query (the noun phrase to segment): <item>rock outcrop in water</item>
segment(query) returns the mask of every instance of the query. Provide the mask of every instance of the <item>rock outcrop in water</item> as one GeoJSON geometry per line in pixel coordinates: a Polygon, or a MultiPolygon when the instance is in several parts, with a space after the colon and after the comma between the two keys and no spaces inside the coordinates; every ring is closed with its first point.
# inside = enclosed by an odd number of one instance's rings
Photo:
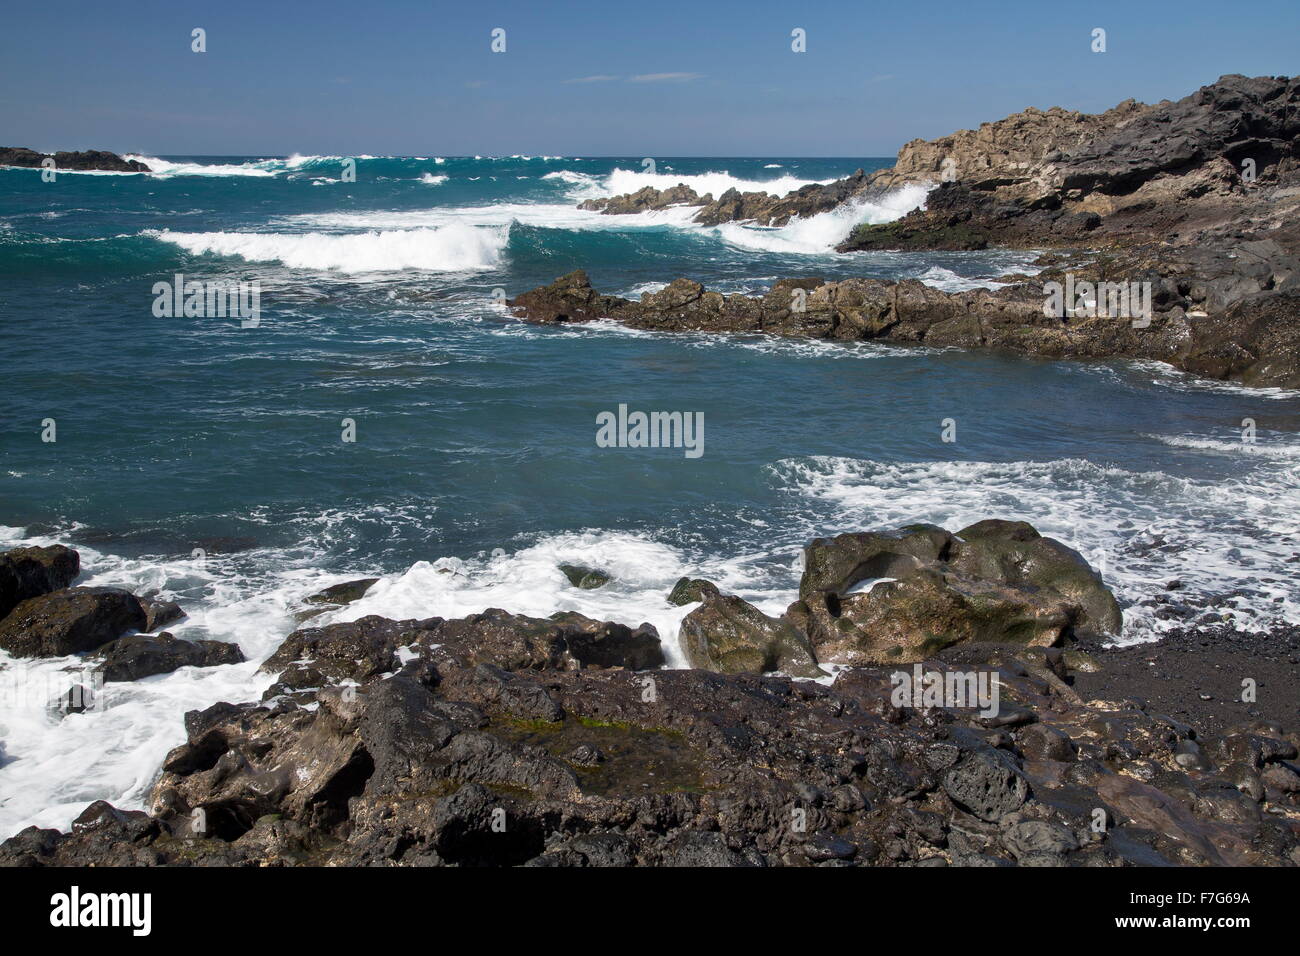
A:
{"type": "MultiPolygon", "coordinates": [[[[48,547],[24,547],[0,553],[0,648],[17,657],[54,657],[96,651],[113,642],[115,658],[159,657],[160,648],[147,649],[144,644],[122,636],[137,631],[151,632],[186,616],[180,605],[151,594],[139,596],[117,587],[70,587],[80,572],[80,554],[60,544],[48,547]]],[[[180,642],[161,656],[181,659],[189,642],[180,642]]],[[[148,639],[156,644],[171,634],[148,639]]],[[[189,661],[166,668],[171,671],[189,661]]],[[[133,664],[124,668],[128,671],[138,666],[133,664]]]]}
{"type": "Polygon", "coordinates": [[[708,224],[740,219],[773,226],[912,184],[932,186],[924,206],[891,223],[857,226],[837,250],[975,250],[993,247],[1064,250],[1039,260],[1046,269],[1033,280],[999,290],[945,294],[913,282],[857,280],[825,284],[809,295],[806,311],[791,309],[792,288],[814,289],[804,280],[781,281],[761,300],[713,294],[685,278],[635,304],[586,291],[580,273],[515,299],[521,316],[543,322],[609,317],[646,329],[756,332],[849,340],[865,339],[1007,349],[1050,357],[1130,357],[1162,360],[1192,374],[1258,386],[1300,388],[1300,79],[1228,75],[1180,100],[1148,106],[1130,100],[1102,114],[1032,109],[941,138],[905,144],[893,168],[778,197],[761,194],[729,195],[723,204],[680,187],[588,203],[607,212],[632,212],[684,203],[706,204],[695,220],[708,224]],[[1046,283],[1068,280],[1080,290],[1069,306],[1045,318],[1046,283]],[[1107,303],[1131,289],[1151,296],[1149,316],[1107,303]],[[1111,292],[1094,291],[1104,281],[1111,292]]]}
{"type": "MultiPolygon", "coordinates": [[[[145,813],[94,802],[66,833],[31,827],[0,844],[3,865],[334,865],[723,866],[1292,865],[1300,863],[1300,785],[1296,735],[1262,719],[1207,737],[1135,699],[1081,698],[1061,647],[1041,646],[1025,632],[998,643],[968,641],[931,652],[925,663],[906,667],[848,666],[828,684],[767,674],[662,669],[658,634],[567,613],[542,620],[492,610],[466,618],[393,621],[377,617],[294,632],[263,667],[280,675],[261,703],[222,703],[185,715],[186,742],[167,756],[145,813]]],[[[1067,601],[1073,626],[1112,624],[1114,601],[1082,559],[1019,522],[982,522],[955,535],[929,525],[811,542],[802,598],[853,600],[854,585],[883,576],[952,575],[1009,588],[1045,589],[1067,601]]],[[[814,647],[789,616],[776,622],[703,582],[683,580],[673,593],[704,602],[691,615],[725,615],[728,638],[750,639],[761,661],[736,644],[710,649],[709,668],[745,671],[812,661],[830,644],[814,647]]],[[[696,631],[719,633],[707,620],[696,631]]]]}
{"type": "Polygon", "coordinates": [[[114,153],[99,150],[81,151],[62,151],[47,155],[23,147],[0,147],[0,166],[10,166],[32,168],[41,168],[45,160],[53,158],[55,170],[83,171],[150,172],[150,168],[142,162],[125,159],[114,153]]]}
{"type": "Polygon", "coordinates": [[[613,197],[585,200],[578,207],[611,215],[638,213],[661,210],[677,206],[702,206],[692,220],[707,227],[733,221],[752,221],[765,226],[782,226],[794,218],[804,218],[831,210],[865,192],[871,185],[872,179],[861,168],[849,177],[827,184],[810,184],[780,196],[761,191],[742,192],[732,187],[715,199],[711,193],[701,195],[683,183],[662,190],[647,186],[636,192],[613,197]]]}
{"type": "Polygon", "coordinates": [[[1068,281],[1064,273],[1053,269],[1034,279],[999,289],[946,293],[913,280],[848,279],[833,283],[815,279],[780,280],[765,296],[723,295],[688,279],[677,279],[659,292],[643,294],[640,303],[594,291],[585,272],[577,271],[509,301],[516,316],[545,325],[611,319],[635,328],[667,332],[753,333],[850,342],[875,340],[900,344],[1002,349],[1050,358],[1090,358],[1125,357],[1158,360],[1196,375],[1260,386],[1300,388],[1300,290],[1277,292],[1279,285],[1293,289],[1300,263],[1271,242],[1243,247],[1239,258],[1216,257],[1212,251],[1187,249],[1185,255],[1149,265],[1096,258],[1073,275],[1078,282],[1151,283],[1151,314],[1147,322],[1124,315],[1084,314],[1062,318],[1046,314],[1046,281],[1068,281]],[[1203,270],[1197,279],[1180,278],[1178,262],[1203,270]]]}

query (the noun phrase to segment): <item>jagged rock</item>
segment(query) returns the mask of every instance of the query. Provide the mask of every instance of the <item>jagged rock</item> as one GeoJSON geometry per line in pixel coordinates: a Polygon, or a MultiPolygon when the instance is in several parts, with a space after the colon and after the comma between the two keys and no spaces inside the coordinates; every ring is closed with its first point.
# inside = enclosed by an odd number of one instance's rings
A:
{"type": "MultiPolygon", "coordinates": [[[[81,865],[89,863],[244,865],[930,865],[945,858],[960,865],[1160,865],[1174,863],[1284,866],[1300,843],[1298,830],[1278,813],[1247,813],[1222,795],[1229,782],[1212,769],[1183,772],[1169,759],[1171,734],[1187,733],[1141,707],[1059,696],[1012,647],[985,658],[1005,694],[1040,720],[1015,732],[1021,742],[1038,726],[1079,739],[1079,752],[1019,764],[1001,732],[989,732],[961,709],[895,710],[887,704],[890,669],[847,669],[831,686],[779,677],[687,671],[655,671],[655,692],[647,695],[644,676],[625,670],[504,669],[465,660],[465,646],[347,692],[328,686],[303,705],[287,698],[264,704],[221,704],[186,716],[187,741],[168,756],[143,815],[94,806],[68,834],[31,828],[0,844],[0,865],[81,865]],[[1161,765],[1156,786],[1132,778],[1147,760],[1161,765]],[[1106,815],[1107,829],[1092,829],[1098,809],[1106,815]]],[[[1225,747],[1262,758],[1290,751],[1273,727],[1236,729],[1225,747]]],[[[1259,794],[1265,808],[1291,808],[1294,797],[1272,786],[1259,794]]]]}
{"type": "Polygon", "coordinates": [[[22,601],[68,587],[80,572],[79,553],[60,544],[47,547],[28,547],[9,550],[0,554],[0,619],[4,618],[22,601]]]}
{"type": "Polygon", "coordinates": [[[165,626],[182,619],[187,616],[179,604],[151,597],[147,598],[141,597],[140,602],[145,615],[145,626],[141,629],[148,633],[152,633],[165,626]]]}
{"type": "MultiPolygon", "coordinates": [[[[1300,326],[1287,310],[1290,299],[1249,298],[1261,290],[1284,288],[1300,271],[1300,263],[1275,244],[1262,248],[1264,259],[1208,250],[1165,250],[1149,262],[1129,262],[1133,270],[1103,281],[1153,283],[1150,323],[1135,325],[1136,318],[1118,314],[1078,315],[1065,319],[1045,314],[1044,283],[1066,278],[1051,271],[1032,281],[993,291],[981,289],[946,294],[915,280],[850,279],[822,284],[809,291],[801,309],[795,307],[792,290],[804,285],[780,281],[764,296],[720,295],[690,280],[678,280],[657,293],[646,293],[639,303],[598,293],[580,270],[509,301],[517,316],[536,323],[557,324],[612,319],[634,328],[670,332],[762,333],[786,337],[1001,349],[1052,358],[1100,358],[1123,356],[1161,361],[1198,374],[1249,380],[1256,386],[1300,387],[1300,368],[1294,359],[1300,346],[1300,326]],[[1213,302],[1238,307],[1211,323],[1191,315],[1213,302]],[[1206,275],[1206,281],[1189,285],[1177,276],[1206,275]]],[[[1098,273],[1078,270],[1078,281],[1092,281],[1098,273]]]]}
{"type": "Polygon", "coordinates": [[[793,218],[804,218],[834,209],[861,193],[873,182],[860,168],[849,177],[826,184],[813,183],[780,196],[761,191],[741,192],[733,187],[714,200],[712,194],[699,195],[693,189],[681,183],[663,190],[647,186],[633,193],[613,197],[587,200],[579,204],[579,208],[610,214],[631,214],[683,205],[701,206],[693,221],[708,227],[734,221],[752,221],[765,226],[783,226],[793,218]]]}
{"type": "Polygon", "coordinates": [[[625,668],[638,670],[660,667],[664,662],[659,636],[651,624],[644,624],[634,629],[621,624],[595,621],[575,612],[558,612],[547,619],[513,615],[497,608],[456,620],[440,619],[393,621],[373,615],[320,628],[302,628],[291,633],[260,670],[280,675],[263,697],[267,700],[286,694],[302,697],[314,693],[317,688],[343,684],[366,684],[406,668],[425,669],[450,660],[463,667],[485,664],[509,671],[546,669],[625,668]]]}
{"type": "MultiPolygon", "coordinates": [[[[88,151],[67,152],[62,151],[52,154],[56,170],[138,172],[150,172],[146,164],[133,160],[126,160],[114,153],[104,151],[92,150],[88,151]]],[[[11,166],[40,168],[49,155],[18,147],[0,147],[0,166],[11,166]]]]}
{"type": "Polygon", "coordinates": [[[771,618],[737,596],[708,595],[702,605],[686,616],[680,627],[681,647],[692,667],[724,673],[761,673],[780,671],[796,676],[817,676],[821,674],[816,658],[806,637],[785,620],[771,618]]]}
{"type": "Polygon", "coordinates": [[[579,208],[591,211],[598,211],[608,214],[631,214],[664,209],[678,205],[700,205],[711,201],[711,195],[700,196],[692,189],[684,184],[680,183],[662,190],[647,186],[633,193],[612,197],[587,200],[579,204],[579,208]]]}
{"type": "Polygon", "coordinates": [[[104,659],[96,668],[106,682],[130,681],[157,674],[169,673],[186,666],[205,667],[239,663],[246,660],[237,644],[212,640],[194,641],[178,639],[167,631],[157,635],[135,635],[119,638],[103,646],[96,653],[104,659]]]}
{"type": "Polygon", "coordinates": [[[147,618],[138,599],[126,590],[108,587],[80,587],[63,589],[22,601],[0,624],[0,647],[19,657],[53,657],[93,650],[129,631],[143,630],[147,618]]]}

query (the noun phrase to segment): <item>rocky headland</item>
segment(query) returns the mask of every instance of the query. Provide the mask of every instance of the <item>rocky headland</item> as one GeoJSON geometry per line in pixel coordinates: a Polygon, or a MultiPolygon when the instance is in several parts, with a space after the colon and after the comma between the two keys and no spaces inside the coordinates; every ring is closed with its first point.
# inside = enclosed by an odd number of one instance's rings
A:
{"type": "Polygon", "coordinates": [[[868,339],[945,346],[1000,348],[1053,358],[1129,357],[1160,360],[1195,375],[1265,387],[1300,388],[1300,80],[1230,75],[1176,102],[1146,105],[1128,101],[1100,115],[1033,109],[942,138],[905,144],[894,167],[777,197],[760,192],[701,198],[684,185],[583,204],[613,215],[677,205],[700,205],[695,221],[706,224],[740,220],[775,226],[915,183],[931,187],[924,206],[889,224],[857,226],[838,249],[846,254],[876,250],[970,250],[997,247],[1045,251],[1036,276],[1012,278],[1001,288],[951,294],[910,281],[786,279],[762,297],[714,294],[686,277],[636,302],[598,294],[580,271],[511,300],[517,316],[546,324],[608,317],[640,328],[679,331],[751,332],[854,341],[868,339]],[[1052,304],[1050,283],[1060,284],[1063,301],[1052,304]],[[1148,296],[1135,310],[1129,294],[1148,296]]]}
{"type": "Polygon", "coordinates": [[[0,167],[7,166],[30,168],[41,168],[47,159],[53,159],[55,170],[81,171],[150,172],[150,168],[138,160],[127,160],[112,152],[98,150],[80,151],[61,151],[51,154],[45,154],[23,147],[0,147],[0,167]]]}
{"type": "MultiPolygon", "coordinates": [[[[1292,687],[1300,672],[1300,634],[1271,635],[1272,666],[1251,659],[1259,703],[1198,703],[1210,733],[1145,698],[1164,689],[1163,674],[1112,665],[1108,641],[1120,627],[1121,610],[1102,579],[1079,554],[1023,523],[990,520],[953,532],[928,524],[809,541],[798,600],[776,618],[704,580],[681,579],[664,600],[690,608],[678,638],[691,669],[665,669],[661,637],[651,625],[632,627],[564,612],[536,619],[493,608],[461,619],[391,620],[377,616],[293,631],[261,668],[275,679],[260,701],[222,703],[185,715],[186,742],[166,756],[143,812],[95,801],[64,832],[30,827],[0,844],[0,865],[965,866],[1300,865],[1300,778],[1292,687]]],[[[11,654],[64,654],[75,648],[129,680],[175,666],[229,663],[211,650],[137,634],[147,610],[72,584],[76,553],[55,547],[0,554],[0,597],[10,604],[0,634],[11,654]]],[[[1218,642],[1192,642],[1164,668],[1171,680],[1223,667],[1231,633],[1218,642]]],[[[304,597],[304,605],[344,605],[374,583],[368,579],[304,597]]]]}

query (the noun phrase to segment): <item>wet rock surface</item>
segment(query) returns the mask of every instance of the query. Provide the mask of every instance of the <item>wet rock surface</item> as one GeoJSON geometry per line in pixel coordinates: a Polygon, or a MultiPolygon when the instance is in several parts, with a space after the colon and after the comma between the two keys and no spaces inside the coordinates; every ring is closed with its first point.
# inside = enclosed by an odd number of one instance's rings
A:
{"type": "Polygon", "coordinates": [[[22,601],[68,587],[76,578],[80,570],[80,560],[77,551],[61,545],[46,547],[32,547],[13,549],[0,554],[0,620],[7,615],[22,601]]]}
{"type": "MultiPolygon", "coordinates": [[[[538,619],[494,610],[465,618],[394,621],[379,617],[295,631],[263,668],[280,676],[261,702],[223,703],[185,715],[186,742],[167,755],[143,813],[92,803],[67,833],[31,827],[0,844],[0,865],[992,866],[1293,865],[1300,863],[1300,775],[1293,705],[1271,683],[1251,713],[1217,709],[1211,732],[1166,711],[1152,676],[1094,637],[1078,644],[1101,665],[1077,671],[1061,648],[971,640],[950,645],[901,670],[886,663],[846,667],[817,681],[745,671],[795,667],[819,652],[791,617],[776,619],[688,579],[680,596],[700,599],[695,630],[706,639],[704,668],[665,671],[657,633],[565,612],[538,619]],[[917,697],[917,687],[977,686],[997,697],[917,697]],[[729,667],[729,653],[762,657],[754,666],[729,667]],[[1126,693],[1135,681],[1147,687],[1151,702],[1126,693]]],[[[928,525],[812,542],[804,598],[837,594],[880,572],[933,574],[937,562],[1007,578],[1041,573],[1060,583],[1062,553],[1026,525],[999,521],[952,533],[928,525]],[[963,557],[962,545],[993,542],[963,557]]],[[[1195,668],[1231,667],[1212,641],[1197,642],[1195,668]]],[[[1067,559],[1066,583],[1089,582],[1081,569],[1067,559]]]]}
{"type": "Polygon", "coordinates": [[[105,682],[118,682],[131,681],[158,674],[169,673],[186,666],[206,667],[243,662],[245,658],[237,645],[220,641],[191,641],[177,638],[166,631],[156,635],[140,634],[119,638],[101,647],[96,654],[104,659],[96,667],[96,671],[102,674],[105,682]]]}
{"type": "Polygon", "coordinates": [[[0,622],[0,647],[18,657],[54,657],[94,650],[127,632],[143,630],[146,624],[146,614],[137,597],[124,589],[107,587],[80,587],[63,589],[22,601],[0,622]]]}
{"type": "MultiPolygon", "coordinates": [[[[1139,358],[1160,361],[1200,376],[1258,386],[1300,388],[1300,294],[1267,292],[1290,280],[1296,260],[1281,253],[1263,264],[1261,274],[1246,276],[1240,269],[1258,266],[1233,258],[1232,272],[1216,273],[1208,252],[1196,257],[1205,264],[1200,280],[1171,260],[1123,275],[1122,282],[1152,282],[1152,312],[1149,319],[1104,314],[1061,317],[1046,314],[1045,283],[1067,278],[1056,266],[1034,280],[998,289],[946,293],[914,280],[849,279],[817,284],[808,292],[805,280],[778,282],[765,296],[723,295],[688,279],[677,279],[660,292],[643,294],[640,303],[597,292],[581,269],[515,298],[509,302],[515,316],[538,324],[559,325],[610,319],[634,328],[664,332],[746,333],[851,342],[877,341],[908,345],[997,349],[1055,359],[1139,358]],[[1224,309],[1211,315],[1206,308],[1224,309]]],[[[1094,259],[1074,274],[1082,281],[1121,282],[1118,272],[1104,280],[1094,259]]]]}

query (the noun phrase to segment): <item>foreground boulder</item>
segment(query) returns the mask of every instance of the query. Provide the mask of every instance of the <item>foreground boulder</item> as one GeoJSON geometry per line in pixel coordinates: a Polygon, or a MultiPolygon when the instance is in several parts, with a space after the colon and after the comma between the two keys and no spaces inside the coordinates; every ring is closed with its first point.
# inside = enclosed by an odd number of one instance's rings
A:
{"type": "Polygon", "coordinates": [[[763,673],[779,671],[798,677],[813,677],[822,675],[807,637],[788,620],[771,618],[740,598],[716,593],[705,596],[703,605],[684,617],[680,627],[681,647],[692,667],[723,673],[763,673]]]}
{"type": "Polygon", "coordinates": [[[79,553],[60,544],[47,547],[29,547],[14,549],[0,554],[0,618],[5,617],[22,601],[68,587],[80,572],[79,553]]]}
{"type": "Polygon", "coordinates": [[[119,638],[101,647],[97,653],[104,659],[96,668],[106,682],[127,682],[158,674],[169,673],[186,666],[203,667],[240,663],[246,659],[237,644],[219,641],[192,641],[176,638],[167,631],[157,635],[133,635],[119,638]]]}
{"type": "Polygon", "coordinates": [[[909,663],[925,659],[956,643],[1008,642],[1027,647],[1058,646],[1071,637],[1084,634],[1118,634],[1123,620],[1117,602],[1098,575],[1078,553],[1053,539],[1042,537],[1027,522],[981,521],[955,534],[933,525],[913,525],[888,533],[866,532],[815,540],[807,546],[799,599],[787,612],[787,618],[809,636],[821,663],[852,664],[909,663]]]}
{"type": "Polygon", "coordinates": [[[0,647],[18,657],[52,657],[91,651],[127,632],[143,630],[148,622],[145,612],[136,596],[123,589],[110,587],[79,587],[60,590],[22,601],[0,624],[0,647]]]}

